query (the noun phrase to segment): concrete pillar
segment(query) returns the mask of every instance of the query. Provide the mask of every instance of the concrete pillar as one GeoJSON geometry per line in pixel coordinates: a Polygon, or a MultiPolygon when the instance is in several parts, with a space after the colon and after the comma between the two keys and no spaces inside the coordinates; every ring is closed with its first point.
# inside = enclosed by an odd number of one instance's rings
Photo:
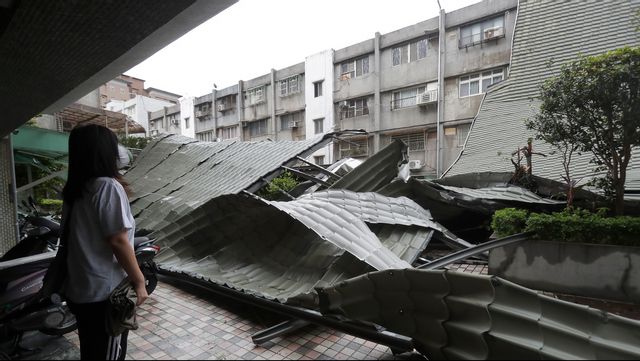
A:
{"type": "Polygon", "coordinates": [[[243,109],[244,107],[244,100],[243,93],[244,87],[243,82],[241,79],[238,83],[237,107],[237,111],[239,126],[240,141],[245,141],[244,129],[243,124],[245,118],[243,109]]]}
{"type": "Polygon", "coordinates": [[[217,139],[218,120],[217,101],[217,89],[213,87],[212,94],[212,100],[211,109],[213,121],[213,140],[217,139]]]}
{"type": "Polygon", "coordinates": [[[373,136],[373,147],[374,151],[369,153],[372,154],[379,151],[380,149],[381,109],[381,96],[380,91],[381,87],[380,64],[380,42],[381,34],[376,31],[374,41],[374,90],[374,125],[372,130],[373,136]]]}
{"type": "Polygon", "coordinates": [[[271,116],[271,121],[273,137],[274,141],[278,139],[278,133],[276,121],[276,86],[275,88],[276,80],[276,70],[271,68],[271,74],[270,78],[271,84],[271,112],[270,110],[271,116]]]}

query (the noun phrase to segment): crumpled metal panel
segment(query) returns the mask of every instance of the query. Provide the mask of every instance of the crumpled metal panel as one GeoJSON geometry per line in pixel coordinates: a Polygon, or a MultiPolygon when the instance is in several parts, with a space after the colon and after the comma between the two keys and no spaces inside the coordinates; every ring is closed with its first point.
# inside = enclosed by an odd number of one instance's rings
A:
{"type": "Polygon", "coordinates": [[[412,267],[407,262],[403,261],[386,247],[384,247],[376,236],[368,227],[366,223],[379,223],[405,225],[418,225],[427,228],[438,227],[434,222],[429,221],[429,213],[407,198],[391,198],[372,193],[358,193],[342,190],[335,191],[325,191],[303,196],[293,201],[287,202],[271,202],[272,205],[282,210],[309,227],[325,239],[348,251],[359,259],[363,260],[378,270],[393,268],[399,268],[412,267]]]}
{"type": "Polygon", "coordinates": [[[375,154],[370,157],[357,167],[331,186],[330,189],[344,189],[359,192],[375,192],[389,183],[398,176],[399,169],[400,165],[408,159],[407,152],[407,146],[400,140],[395,140],[375,154]]]}
{"type": "Polygon", "coordinates": [[[424,250],[433,233],[430,225],[438,225],[427,220],[428,213],[407,198],[394,199],[375,194],[328,190],[288,202],[269,202],[248,194],[219,196],[149,236],[159,240],[162,250],[156,259],[162,269],[172,272],[179,272],[244,291],[250,294],[286,302],[314,305],[313,288],[328,285],[375,269],[406,268],[424,250]]]}
{"type": "Polygon", "coordinates": [[[530,191],[521,187],[512,185],[501,187],[480,188],[478,189],[454,187],[442,185],[443,188],[461,194],[476,198],[483,199],[533,204],[554,205],[563,205],[567,202],[553,200],[541,197],[530,191]]]}
{"type": "Polygon", "coordinates": [[[319,289],[321,311],[327,315],[338,315],[379,325],[391,331],[413,338],[418,351],[431,359],[640,359],[640,322],[593,309],[589,307],[559,300],[493,276],[472,275],[460,272],[405,269],[369,273],[327,288],[319,289]]]}
{"type": "Polygon", "coordinates": [[[238,142],[230,141],[213,143],[196,141],[190,138],[174,135],[159,139],[145,149],[125,176],[126,180],[133,186],[132,207],[139,229],[156,230],[166,225],[173,220],[189,213],[209,200],[221,195],[238,193],[262,183],[265,178],[279,170],[282,165],[294,160],[296,156],[304,155],[324,145],[332,134],[303,141],[288,141],[238,142]]]}

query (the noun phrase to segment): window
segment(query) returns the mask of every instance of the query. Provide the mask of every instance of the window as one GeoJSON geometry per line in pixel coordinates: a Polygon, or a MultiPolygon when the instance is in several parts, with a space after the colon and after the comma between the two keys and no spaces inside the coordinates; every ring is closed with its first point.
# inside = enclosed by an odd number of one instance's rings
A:
{"type": "Polygon", "coordinates": [[[237,138],[238,128],[237,126],[230,126],[232,127],[219,128],[217,131],[218,136],[217,137],[224,140],[226,139],[230,139],[237,138]]]}
{"type": "Polygon", "coordinates": [[[286,96],[292,94],[297,93],[301,90],[299,84],[301,81],[301,76],[296,75],[291,77],[284,79],[280,81],[280,96],[286,96]]]}
{"type": "Polygon", "coordinates": [[[319,118],[321,119],[315,119],[314,122],[314,134],[320,134],[324,132],[324,118],[319,118]]]}
{"type": "Polygon", "coordinates": [[[323,155],[319,156],[314,156],[314,163],[317,165],[323,165],[324,163],[325,156],[323,155]]]}
{"type": "Polygon", "coordinates": [[[280,130],[286,130],[296,128],[302,126],[304,119],[304,111],[299,111],[299,112],[284,114],[280,116],[280,130]]]}
{"type": "Polygon", "coordinates": [[[339,106],[340,114],[340,119],[350,118],[369,114],[367,103],[367,98],[360,98],[358,99],[350,100],[341,102],[339,106]]]}
{"type": "Polygon", "coordinates": [[[202,141],[207,141],[211,142],[216,140],[214,135],[214,131],[212,129],[211,131],[203,132],[196,134],[196,139],[202,141]]]}
{"type": "Polygon", "coordinates": [[[500,16],[466,26],[460,28],[460,38],[459,47],[465,47],[483,43],[489,40],[500,38],[505,36],[504,23],[504,16],[500,14],[500,16]]]}
{"type": "Polygon", "coordinates": [[[406,63],[419,60],[425,58],[427,54],[427,39],[425,38],[412,43],[408,43],[393,49],[392,54],[393,66],[395,66],[406,63]]]}
{"type": "Polygon", "coordinates": [[[369,56],[367,56],[345,62],[340,65],[340,80],[344,80],[361,76],[369,72],[369,56]]]}
{"type": "Polygon", "coordinates": [[[256,137],[261,136],[267,134],[268,120],[269,119],[265,119],[261,120],[255,121],[249,123],[249,129],[250,137],[256,137]]]}
{"type": "Polygon", "coordinates": [[[418,96],[425,93],[427,87],[420,87],[404,90],[393,92],[392,96],[391,109],[396,109],[408,107],[416,105],[416,101],[418,96]]]}
{"type": "Polygon", "coordinates": [[[463,147],[469,132],[470,128],[470,124],[465,124],[467,125],[461,125],[457,128],[458,142],[458,147],[463,147]]]}
{"type": "Polygon", "coordinates": [[[264,96],[265,86],[263,86],[265,85],[253,88],[246,91],[245,96],[248,105],[253,105],[258,104],[264,102],[265,98],[264,96]]]}
{"type": "Polygon", "coordinates": [[[236,106],[236,96],[237,95],[233,94],[220,98],[217,102],[218,106],[217,110],[222,111],[230,110],[235,108],[236,106]]]}
{"type": "Polygon", "coordinates": [[[465,97],[485,93],[490,85],[498,83],[504,79],[504,69],[499,69],[497,70],[482,72],[460,77],[459,82],[459,97],[465,97]]]}
{"type": "Polygon", "coordinates": [[[323,81],[313,82],[314,88],[314,97],[317,97],[315,98],[322,96],[323,85],[323,81]]]}
{"type": "Polygon", "coordinates": [[[425,150],[425,134],[421,132],[419,133],[415,133],[391,136],[390,140],[393,141],[397,139],[403,141],[408,147],[408,151],[421,151],[425,150]]]}
{"type": "Polygon", "coordinates": [[[368,156],[368,138],[363,138],[361,139],[342,139],[339,144],[340,144],[340,158],[368,156]]]}
{"type": "Polygon", "coordinates": [[[184,118],[185,126],[186,129],[190,128],[189,127],[189,122],[190,118],[189,117],[185,117],[187,118],[184,118]]]}

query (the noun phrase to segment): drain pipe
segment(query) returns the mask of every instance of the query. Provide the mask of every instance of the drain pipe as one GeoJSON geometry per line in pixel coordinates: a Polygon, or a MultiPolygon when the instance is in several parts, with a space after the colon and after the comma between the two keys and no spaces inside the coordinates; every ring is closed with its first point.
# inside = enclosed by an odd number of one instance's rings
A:
{"type": "Polygon", "coordinates": [[[439,0],[437,0],[438,5],[440,10],[439,19],[438,64],[438,92],[437,111],[436,134],[436,178],[440,178],[442,174],[442,163],[443,159],[442,148],[442,125],[444,112],[443,108],[444,104],[443,98],[444,78],[444,65],[445,43],[445,12],[442,8],[439,0]]]}

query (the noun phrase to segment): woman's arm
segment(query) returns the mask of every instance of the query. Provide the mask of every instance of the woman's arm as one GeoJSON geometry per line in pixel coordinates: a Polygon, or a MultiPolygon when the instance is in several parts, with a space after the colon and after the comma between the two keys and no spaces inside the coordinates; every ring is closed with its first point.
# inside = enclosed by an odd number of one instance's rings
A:
{"type": "Polygon", "coordinates": [[[145,286],[145,280],[137,262],[134,251],[129,241],[127,230],[122,230],[124,231],[115,234],[107,239],[118,262],[123,268],[129,277],[134,287],[137,297],[137,306],[141,305],[148,297],[148,296],[145,286]]]}

